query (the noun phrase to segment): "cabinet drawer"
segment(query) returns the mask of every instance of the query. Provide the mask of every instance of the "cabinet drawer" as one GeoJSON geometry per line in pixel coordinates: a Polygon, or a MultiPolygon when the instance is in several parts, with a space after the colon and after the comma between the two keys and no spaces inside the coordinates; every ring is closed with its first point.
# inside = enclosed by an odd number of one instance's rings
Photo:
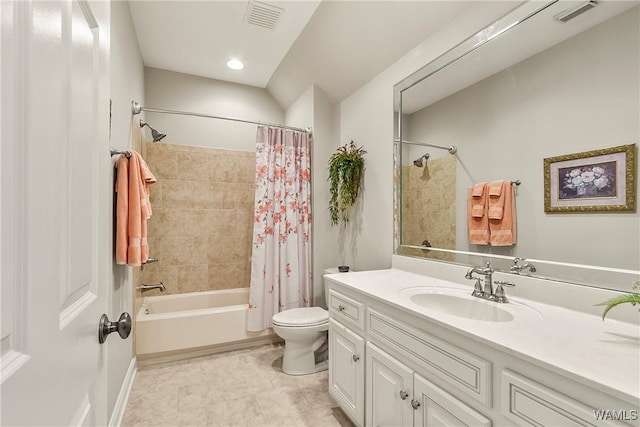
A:
{"type": "Polygon", "coordinates": [[[434,337],[422,331],[411,328],[389,317],[374,310],[369,309],[367,313],[368,319],[369,336],[374,340],[386,345],[389,349],[398,351],[423,368],[418,370],[427,372],[491,408],[491,363],[474,355],[434,337]]]}
{"type": "Polygon", "coordinates": [[[329,303],[328,305],[330,313],[333,317],[343,323],[343,324],[352,326],[360,330],[364,330],[364,305],[360,302],[354,300],[333,290],[331,290],[329,294],[329,303]]]}
{"type": "MultiPolygon", "coordinates": [[[[613,426],[622,424],[605,419],[596,419],[594,409],[559,392],[527,378],[508,370],[503,370],[501,377],[501,394],[502,402],[501,406],[502,414],[516,425],[523,426],[613,426]]],[[[613,409],[624,409],[622,408],[609,408],[613,409]]]]}

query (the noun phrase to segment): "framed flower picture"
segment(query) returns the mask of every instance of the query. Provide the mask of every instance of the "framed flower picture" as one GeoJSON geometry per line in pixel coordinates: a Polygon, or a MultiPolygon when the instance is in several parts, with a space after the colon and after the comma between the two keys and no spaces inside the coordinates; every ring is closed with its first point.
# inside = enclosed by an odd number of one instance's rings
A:
{"type": "Polygon", "coordinates": [[[545,213],[564,212],[618,211],[635,212],[636,208],[636,178],[637,174],[636,153],[636,144],[632,144],[554,157],[544,158],[544,179],[545,213]]]}

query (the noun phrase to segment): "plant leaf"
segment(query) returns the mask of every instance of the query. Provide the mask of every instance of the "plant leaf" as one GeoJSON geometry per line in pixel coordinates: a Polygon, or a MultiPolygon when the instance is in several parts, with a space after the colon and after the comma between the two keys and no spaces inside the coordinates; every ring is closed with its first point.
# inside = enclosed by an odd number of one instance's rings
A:
{"type": "Polygon", "coordinates": [[[633,293],[635,294],[630,294],[619,296],[594,305],[597,306],[606,306],[602,315],[603,320],[609,311],[614,307],[620,304],[626,303],[630,303],[633,305],[640,303],[640,294],[633,293]]]}

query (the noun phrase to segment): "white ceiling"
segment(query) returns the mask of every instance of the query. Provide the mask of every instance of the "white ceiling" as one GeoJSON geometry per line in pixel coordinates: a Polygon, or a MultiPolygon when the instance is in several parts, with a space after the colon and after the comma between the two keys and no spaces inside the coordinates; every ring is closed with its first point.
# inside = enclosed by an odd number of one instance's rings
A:
{"type": "Polygon", "coordinates": [[[319,1],[277,1],[267,0],[268,4],[284,9],[274,30],[243,22],[249,1],[153,1],[131,0],[129,4],[141,52],[145,66],[260,87],[265,87],[274,71],[317,8],[319,1]],[[239,71],[230,70],[225,63],[232,58],[237,58],[244,62],[245,68],[239,71]]]}
{"type": "Polygon", "coordinates": [[[336,101],[342,100],[390,65],[432,33],[448,23],[473,3],[460,1],[356,1],[343,0],[307,1],[280,1],[264,0],[268,4],[282,8],[283,12],[275,30],[269,30],[243,22],[249,1],[154,1],[130,0],[130,7],[143,60],[146,66],[260,87],[266,87],[283,108],[287,108],[314,82],[336,101]],[[228,69],[225,64],[230,57],[237,57],[245,63],[245,68],[239,72],[228,69]]]}

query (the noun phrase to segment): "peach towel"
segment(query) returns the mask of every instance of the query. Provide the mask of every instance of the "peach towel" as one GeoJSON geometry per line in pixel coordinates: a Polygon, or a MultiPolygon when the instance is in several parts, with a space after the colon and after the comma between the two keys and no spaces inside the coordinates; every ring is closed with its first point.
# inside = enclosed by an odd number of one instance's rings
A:
{"type": "Polygon", "coordinates": [[[500,220],[503,216],[504,205],[505,201],[506,193],[503,189],[504,184],[505,180],[497,180],[499,181],[494,181],[489,184],[488,207],[488,213],[489,219],[496,219],[500,220]]]}
{"type": "Polygon", "coordinates": [[[488,190],[488,187],[486,183],[481,183],[475,185],[469,189],[468,196],[468,219],[469,241],[472,244],[489,244],[489,222],[487,210],[488,206],[486,202],[488,190]],[[480,197],[474,197],[474,193],[479,193],[478,188],[482,189],[480,197]]]}
{"type": "Polygon", "coordinates": [[[483,182],[474,185],[471,190],[470,196],[472,205],[471,208],[471,215],[476,218],[480,218],[484,216],[486,210],[487,196],[487,182],[483,182]]]}
{"type": "Polygon", "coordinates": [[[125,155],[121,155],[116,162],[115,165],[117,171],[116,184],[116,244],[116,263],[122,265],[127,264],[128,234],[128,200],[129,162],[125,155]]]}
{"type": "Polygon", "coordinates": [[[510,181],[503,181],[501,194],[500,198],[504,198],[502,217],[501,219],[489,219],[490,237],[490,243],[494,246],[508,246],[516,244],[516,214],[514,189],[510,181]]]}
{"type": "Polygon", "coordinates": [[[118,171],[116,183],[117,198],[116,219],[116,263],[132,266],[138,266],[149,257],[149,250],[147,240],[147,220],[151,217],[152,211],[149,196],[149,186],[157,181],[138,152],[133,151],[128,161],[124,155],[119,158],[116,164],[118,171]]]}

